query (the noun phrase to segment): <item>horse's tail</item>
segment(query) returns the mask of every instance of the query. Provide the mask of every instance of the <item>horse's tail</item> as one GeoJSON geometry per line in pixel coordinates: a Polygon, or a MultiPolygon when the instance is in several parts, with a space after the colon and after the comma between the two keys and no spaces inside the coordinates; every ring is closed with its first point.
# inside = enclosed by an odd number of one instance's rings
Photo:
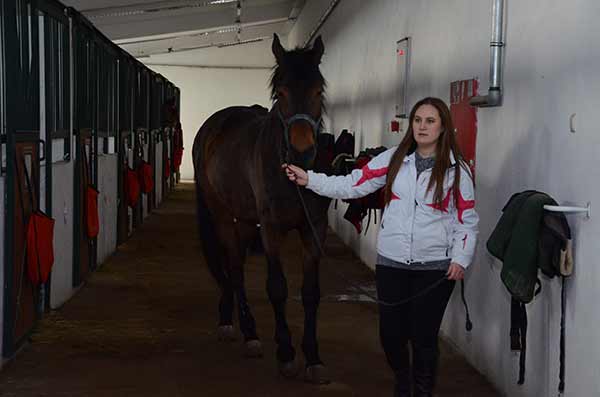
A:
{"type": "Polygon", "coordinates": [[[209,270],[222,289],[227,282],[227,277],[224,271],[222,260],[223,253],[221,244],[218,238],[216,227],[208,206],[200,183],[200,179],[201,151],[196,138],[192,152],[195,173],[196,201],[196,213],[198,229],[202,248],[209,270]]]}

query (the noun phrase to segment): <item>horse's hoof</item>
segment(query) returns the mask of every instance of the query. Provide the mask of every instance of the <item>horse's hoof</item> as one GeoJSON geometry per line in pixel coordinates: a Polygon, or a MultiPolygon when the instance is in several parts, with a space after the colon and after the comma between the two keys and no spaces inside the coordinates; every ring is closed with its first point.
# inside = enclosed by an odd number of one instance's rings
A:
{"type": "Polygon", "coordinates": [[[245,354],[244,352],[245,357],[252,358],[258,358],[263,356],[262,347],[261,343],[258,339],[254,339],[246,342],[245,347],[245,354]]]}
{"type": "Polygon", "coordinates": [[[326,367],[322,364],[316,364],[318,365],[307,366],[305,373],[305,381],[313,384],[320,385],[329,384],[331,381],[327,375],[326,367]]]}
{"type": "Polygon", "coordinates": [[[284,378],[291,379],[297,377],[298,373],[299,373],[300,369],[295,360],[283,363],[281,361],[279,364],[279,372],[284,378]]]}
{"type": "Polygon", "coordinates": [[[233,325],[222,325],[217,328],[217,336],[219,341],[223,341],[230,342],[235,340],[236,338],[234,329],[233,325]]]}

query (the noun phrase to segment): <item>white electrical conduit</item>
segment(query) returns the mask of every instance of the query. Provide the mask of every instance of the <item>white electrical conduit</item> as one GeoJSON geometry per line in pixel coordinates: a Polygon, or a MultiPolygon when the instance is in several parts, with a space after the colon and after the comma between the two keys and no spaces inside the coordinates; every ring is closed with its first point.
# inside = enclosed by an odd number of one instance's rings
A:
{"type": "Polygon", "coordinates": [[[160,12],[166,12],[179,11],[187,9],[215,6],[237,2],[239,0],[217,0],[209,1],[187,0],[170,0],[166,1],[142,2],[138,4],[96,8],[81,11],[87,18],[91,20],[110,17],[123,17],[160,12]]]}
{"type": "Polygon", "coordinates": [[[214,29],[201,31],[172,33],[148,37],[128,39],[122,39],[114,40],[114,43],[120,46],[135,44],[154,42],[174,40],[182,38],[199,37],[203,37],[213,35],[218,35],[235,32],[240,28],[245,29],[266,26],[294,21],[296,19],[289,17],[284,17],[270,20],[244,23],[225,26],[214,29]]]}
{"type": "Polygon", "coordinates": [[[320,18],[315,27],[311,32],[306,40],[303,44],[303,47],[306,47],[313,39],[314,38],[321,27],[325,22],[334,9],[338,4],[341,0],[333,0],[322,16],[320,18]]]}

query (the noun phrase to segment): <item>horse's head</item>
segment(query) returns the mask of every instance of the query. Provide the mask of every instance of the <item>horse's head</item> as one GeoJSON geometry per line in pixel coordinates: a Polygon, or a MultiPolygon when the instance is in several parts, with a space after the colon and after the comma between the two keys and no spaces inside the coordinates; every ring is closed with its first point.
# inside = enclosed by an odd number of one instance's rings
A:
{"type": "Polygon", "coordinates": [[[316,140],[321,124],[321,117],[324,110],[324,95],[325,81],[319,69],[319,65],[324,51],[323,43],[320,36],[315,41],[312,48],[298,48],[287,52],[282,46],[277,35],[275,33],[272,47],[277,63],[275,67],[271,81],[272,97],[276,102],[275,106],[283,123],[286,142],[289,158],[286,160],[307,168],[311,168],[313,164],[317,153],[316,140]]]}

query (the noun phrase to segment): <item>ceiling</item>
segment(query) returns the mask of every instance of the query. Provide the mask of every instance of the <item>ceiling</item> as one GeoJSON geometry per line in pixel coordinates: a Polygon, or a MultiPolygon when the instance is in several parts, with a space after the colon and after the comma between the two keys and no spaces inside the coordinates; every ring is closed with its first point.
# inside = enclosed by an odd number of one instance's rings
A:
{"type": "Polygon", "coordinates": [[[205,51],[212,52],[217,48],[227,48],[244,44],[254,46],[276,33],[281,36],[288,35],[307,0],[219,0],[205,1],[177,0],[155,1],[127,0],[61,0],[67,5],[73,7],[82,13],[101,31],[109,38],[136,57],[145,58],[171,54],[197,53],[205,51]]]}

